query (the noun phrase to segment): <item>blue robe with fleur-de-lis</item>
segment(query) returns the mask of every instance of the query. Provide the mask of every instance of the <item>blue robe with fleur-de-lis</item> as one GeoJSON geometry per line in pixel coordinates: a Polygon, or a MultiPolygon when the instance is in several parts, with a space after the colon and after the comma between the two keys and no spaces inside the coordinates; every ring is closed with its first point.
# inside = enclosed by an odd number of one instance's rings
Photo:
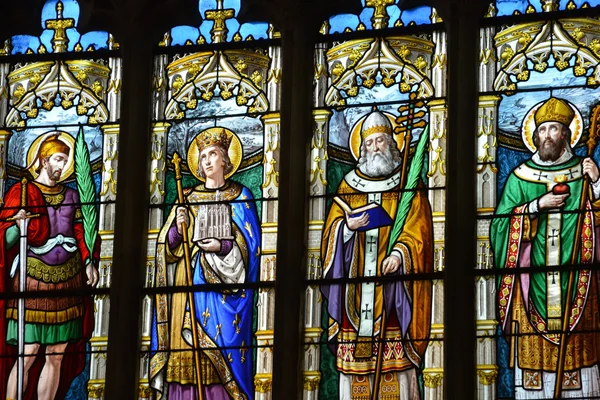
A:
{"type": "MultiPolygon", "coordinates": [[[[215,344],[220,347],[223,358],[241,391],[246,395],[248,399],[252,399],[254,394],[253,383],[253,373],[252,340],[253,334],[252,329],[254,302],[254,291],[250,289],[239,289],[235,290],[201,291],[194,294],[196,317],[198,323],[215,344]],[[205,327],[203,313],[207,310],[210,314],[205,327]]],[[[238,197],[230,203],[232,211],[232,220],[243,239],[237,238],[237,244],[247,256],[244,260],[245,268],[245,282],[257,282],[260,260],[260,224],[254,200],[249,188],[243,187],[238,197]]],[[[194,262],[195,267],[193,281],[194,285],[211,285],[207,280],[204,269],[201,263],[202,253],[198,252],[194,262]]],[[[227,382],[222,383],[227,387],[227,382]]]]}

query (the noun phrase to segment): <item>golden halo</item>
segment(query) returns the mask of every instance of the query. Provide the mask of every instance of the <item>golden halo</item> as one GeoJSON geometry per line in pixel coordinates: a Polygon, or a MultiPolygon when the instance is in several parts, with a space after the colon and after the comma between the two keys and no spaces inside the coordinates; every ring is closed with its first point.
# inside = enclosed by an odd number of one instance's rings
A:
{"type": "Polygon", "coordinates": [[[40,175],[36,170],[39,166],[39,160],[36,159],[41,144],[50,136],[59,135],[57,139],[64,143],[69,147],[70,151],[69,157],[58,182],[62,182],[69,178],[74,171],[74,157],[75,139],[67,132],[55,130],[41,135],[34,140],[29,149],[27,155],[27,168],[35,180],[40,175]]]}
{"type": "Polygon", "coordinates": [[[215,127],[204,130],[195,136],[188,149],[187,157],[187,161],[190,172],[199,180],[203,182],[206,180],[198,174],[199,149],[196,143],[196,138],[205,132],[209,132],[215,130],[219,131],[224,130],[231,140],[231,142],[228,150],[228,154],[233,167],[232,171],[224,176],[225,180],[233,175],[237,170],[241,163],[243,155],[243,151],[241,142],[238,136],[229,129],[221,127],[215,127]]]}
{"type": "MultiPolygon", "coordinates": [[[[534,154],[537,150],[537,149],[533,142],[533,134],[536,128],[535,119],[535,112],[548,100],[544,100],[531,108],[523,120],[522,129],[522,139],[527,148],[534,154]]],[[[572,133],[571,140],[571,146],[573,149],[581,138],[583,131],[583,117],[577,107],[567,100],[561,99],[561,100],[566,101],[574,112],[574,117],[569,127],[572,133]]]]}
{"type": "MultiPolygon", "coordinates": [[[[364,121],[370,113],[370,112],[362,117],[356,122],[351,131],[349,139],[349,145],[352,155],[357,162],[360,157],[361,135],[360,135],[364,121]]],[[[397,144],[398,150],[402,152],[404,145],[404,135],[400,134],[393,134],[392,135],[397,144]]],[[[390,120],[392,127],[392,133],[398,125],[396,122],[396,116],[388,112],[382,111],[378,111],[383,114],[390,120]]]]}

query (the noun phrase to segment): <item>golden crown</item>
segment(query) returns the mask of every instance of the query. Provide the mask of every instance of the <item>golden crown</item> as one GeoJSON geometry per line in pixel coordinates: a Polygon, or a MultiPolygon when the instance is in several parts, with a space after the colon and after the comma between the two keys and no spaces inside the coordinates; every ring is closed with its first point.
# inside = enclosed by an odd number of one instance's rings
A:
{"type": "Polygon", "coordinates": [[[227,150],[228,150],[232,140],[224,128],[210,128],[200,133],[196,138],[196,143],[198,147],[200,152],[209,147],[215,145],[221,145],[227,150]]]}
{"type": "Polygon", "coordinates": [[[558,122],[568,126],[570,125],[574,118],[575,114],[570,105],[564,100],[552,97],[543,104],[535,113],[535,122],[537,127],[546,122],[558,122]]]}

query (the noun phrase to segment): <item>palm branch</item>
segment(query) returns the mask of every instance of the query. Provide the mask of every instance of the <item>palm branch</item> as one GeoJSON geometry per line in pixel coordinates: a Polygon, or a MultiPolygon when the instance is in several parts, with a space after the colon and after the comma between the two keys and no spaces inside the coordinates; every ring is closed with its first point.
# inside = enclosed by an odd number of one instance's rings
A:
{"type": "Polygon", "coordinates": [[[96,197],[96,191],[93,179],[90,161],[90,156],[88,148],[85,142],[84,131],[82,126],[80,128],[75,145],[75,170],[77,186],[81,204],[81,208],[84,232],[84,240],[91,256],[93,253],[97,236],[97,229],[98,217],[95,203],[96,197]]]}
{"type": "Polygon", "coordinates": [[[391,252],[402,231],[413,201],[419,181],[421,180],[422,173],[425,166],[427,144],[429,137],[429,126],[426,126],[420,136],[416,149],[415,154],[411,162],[405,186],[400,194],[401,198],[399,207],[398,207],[390,237],[388,248],[388,254],[391,252]]]}

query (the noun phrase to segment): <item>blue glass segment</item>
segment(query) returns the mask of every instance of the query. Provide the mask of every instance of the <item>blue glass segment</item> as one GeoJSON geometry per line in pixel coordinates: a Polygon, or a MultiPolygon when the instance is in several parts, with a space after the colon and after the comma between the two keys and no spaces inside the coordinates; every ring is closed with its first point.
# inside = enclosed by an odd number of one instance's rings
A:
{"type": "MultiPolygon", "coordinates": [[[[495,16],[506,16],[518,14],[533,13],[543,13],[542,3],[540,1],[530,0],[497,0],[492,3],[495,7],[497,11],[495,16]]],[[[578,9],[584,7],[596,7],[600,5],[600,0],[558,0],[558,10],[578,9]]]]}
{"type": "Polygon", "coordinates": [[[339,14],[331,17],[328,21],[329,29],[323,32],[326,34],[336,34],[344,32],[360,30],[371,30],[375,29],[373,25],[379,16],[381,22],[378,26],[388,27],[392,27],[414,25],[425,25],[440,21],[436,21],[432,22],[432,17],[434,13],[434,8],[427,6],[420,6],[407,10],[401,10],[398,5],[398,0],[389,0],[383,4],[373,3],[369,0],[362,0],[363,9],[357,14],[339,14]]]}
{"type": "Polygon", "coordinates": [[[15,35],[10,38],[11,54],[28,54],[83,51],[101,50],[109,48],[109,33],[104,31],[96,31],[82,34],[77,30],[80,13],[80,7],[77,0],[47,0],[42,8],[41,17],[41,25],[43,30],[39,37],[28,35],[15,35]],[[66,37],[66,41],[54,41],[55,37],[59,36],[62,32],[66,37]]]}
{"type": "Polygon", "coordinates": [[[241,6],[241,0],[200,0],[198,3],[198,11],[203,21],[199,27],[179,26],[171,29],[170,34],[170,40],[161,43],[161,45],[178,46],[193,44],[214,43],[217,37],[219,42],[223,41],[226,42],[248,40],[269,39],[269,24],[265,22],[250,22],[242,23],[237,19],[241,6]],[[225,34],[219,27],[223,23],[226,31],[225,34]]]}

